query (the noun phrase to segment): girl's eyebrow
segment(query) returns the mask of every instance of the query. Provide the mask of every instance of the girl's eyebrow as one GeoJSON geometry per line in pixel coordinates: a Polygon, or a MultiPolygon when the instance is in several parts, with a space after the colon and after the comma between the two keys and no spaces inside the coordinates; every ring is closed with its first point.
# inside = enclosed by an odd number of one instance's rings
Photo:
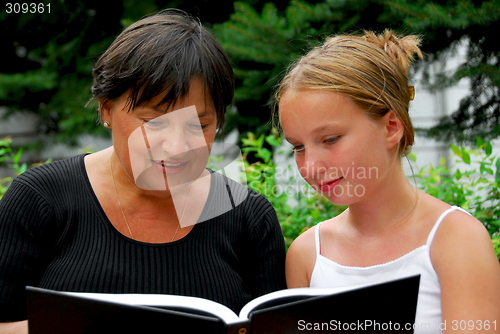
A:
{"type": "MultiPolygon", "coordinates": [[[[339,122],[335,121],[334,121],[327,124],[318,126],[311,131],[313,133],[320,133],[325,131],[330,130],[331,127],[340,124],[339,122]]],[[[295,141],[294,140],[294,138],[290,137],[285,135],[284,138],[289,142],[295,141]]]]}
{"type": "Polygon", "coordinates": [[[329,130],[331,130],[332,125],[333,126],[337,126],[341,123],[337,121],[332,121],[325,124],[321,125],[317,127],[312,130],[313,133],[322,132],[329,130]]]}

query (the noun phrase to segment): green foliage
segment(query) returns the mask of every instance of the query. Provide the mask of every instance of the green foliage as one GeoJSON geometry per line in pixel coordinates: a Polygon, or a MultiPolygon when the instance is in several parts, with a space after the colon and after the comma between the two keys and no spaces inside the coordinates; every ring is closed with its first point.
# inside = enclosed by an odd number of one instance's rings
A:
{"type": "Polygon", "coordinates": [[[485,142],[478,136],[476,149],[468,149],[451,145],[455,159],[455,164],[450,167],[446,167],[446,160],[442,158],[439,166],[435,167],[431,165],[421,169],[417,175],[417,182],[421,190],[450,204],[459,206],[467,210],[484,224],[492,238],[500,236],[500,158],[492,155],[492,146],[489,141],[485,142]]]}
{"type": "MultiPolygon", "coordinates": [[[[86,104],[92,96],[90,89],[92,81],[91,72],[95,62],[123,29],[139,19],[162,9],[176,7],[196,16],[207,26],[227,20],[233,9],[233,1],[221,0],[216,3],[217,10],[213,12],[214,2],[205,0],[108,0],[105,7],[98,1],[39,0],[37,4],[50,4],[50,12],[46,10],[42,13],[6,13],[5,6],[0,9],[0,24],[2,28],[2,61],[0,65],[0,106],[6,106],[8,110],[6,117],[18,112],[28,112],[40,116],[37,131],[45,139],[41,142],[58,142],[75,145],[80,134],[92,134],[109,136],[109,132],[98,125],[97,119],[96,104],[85,109],[86,104]]],[[[261,5],[261,0],[248,0],[253,5],[261,5]]]]}
{"type": "Polygon", "coordinates": [[[274,133],[257,137],[252,133],[248,133],[247,137],[242,139],[242,145],[244,169],[248,183],[248,187],[261,194],[269,200],[275,209],[283,231],[287,248],[296,237],[309,228],[342,212],[347,207],[340,207],[333,204],[315,191],[306,183],[298,182],[297,177],[291,177],[287,180],[277,180],[285,175],[286,171],[293,169],[289,164],[284,168],[276,164],[272,159],[273,151],[279,151],[281,144],[281,139],[274,133]],[[262,160],[250,164],[247,158],[249,153],[253,153],[262,160]],[[264,142],[270,146],[271,150],[265,147],[264,142]]]}
{"type": "Polygon", "coordinates": [[[500,237],[496,237],[492,239],[493,244],[494,248],[494,249],[499,260],[500,262],[500,237]]]}
{"type": "MultiPolygon", "coordinates": [[[[12,149],[11,144],[11,138],[7,137],[0,140],[0,165],[6,164],[8,168],[12,169],[16,176],[26,171],[28,167],[26,163],[20,163],[20,159],[22,155],[23,149],[22,147],[16,152],[12,149]]],[[[13,179],[12,177],[5,177],[0,179],[0,200],[7,190],[11,183],[13,179]]],[[[50,159],[43,163],[47,163],[50,162],[50,159]]]]}
{"type": "Polygon", "coordinates": [[[313,45],[318,44],[322,37],[326,36],[335,31],[340,32],[353,28],[359,23],[360,15],[356,12],[365,8],[369,1],[330,1],[314,4],[297,0],[291,0],[285,10],[279,11],[274,3],[265,3],[260,14],[248,3],[240,1],[234,3],[234,12],[229,20],[221,24],[214,25],[213,32],[229,54],[234,64],[235,76],[237,80],[237,88],[235,94],[235,103],[238,112],[228,113],[226,131],[229,132],[235,128],[239,129],[244,138],[246,130],[252,132],[258,136],[269,132],[271,127],[268,121],[270,117],[270,110],[269,105],[272,98],[272,91],[287,67],[291,62],[296,60],[313,45]]]}
{"type": "Polygon", "coordinates": [[[424,71],[424,78],[428,88],[433,91],[456,85],[463,79],[467,79],[470,83],[470,94],[461,100],[459,108],[450,116],[442,118],[439,124],[429,129],[421,129],[420,133],[438,140],[473,143],[477,136],[490,140],[500,136],[500,95],[498,87],[500,87],[500,48],[497,33],[500,28],[500,0],[484,1],[451,1],[397,0],[383,2],[393,14],[402,18],[402,27],[406,27],[410,31],[423,33],[425,41],[424,50],[427,54],[426,70],[431,61],[438,59],[445,59],[449,56],[454,54],[461,45],[466,49],[465,57],[456,68],[448,72],[440,73],[431,80],[428,71],[424,71]]]}
{"type": "Polygon", "coordinates": [[[227,132],[237,127],[241,132],[252,131],[258,135],[269,132],[269,106],[272,101],[272,90],[289,64],[328,35],[353,31],[370,30],[381,31],[387,27],[402,33],[414,33],[423,35],[425,60],[420,63],[429,89],[434,91],[455,85],[464,78],[469,79],[471,93],[462,100],[458,109],[452,116],[443,118],[438,125],[430,129],[420,129],[421,133],[443,141],[474,142],[476,135],[490,140],[500,136],[500,45],[497,41],[500,28],[500,0],[483,1],[459,0],[444,1],[408,0],[355,0],[351,1],[339,0],[309,1],[291,0],[285,9],[280,11],[273,3],[265,4],[260,12],[245,2],[234,2],[235,12],[227,22],[214,26],[214,32],[230,55],[235,65],[235,74],[238,81],[235,102],[238,112],[229,115],[227,132]],[[429,70],[434,60],[444,59],[453,54],[463,42],[465,46],[466,57],[457,68],[448,73],[444,73],[431,80],[429,70]]]}
{"type": "MultiPolygon", "coordinates": [[[[22,154],[22,148],[17,152],[13,151],[10,145],[11,139],[8,137],[0,140],[0,165],[6,162],[8,163],[8,167],[14,169],[17,176],[27,169],[27,165],[24,163],[19,166],[19,160],[22,154]]],[[[7,177],[3,178],[0,178],[0,199],[1,199],[12,181],[12,177],[7,177]]]]}
{"type": "Polygon", "coordinates": [[[212,30],[228,52],[234,64],[237,81],[235,108],[228,112],[226,133],[237,128],[242,135],[249,130],[259,136],[270,132],[269,115],[273,89],[289,64],[328,35],[365,29],[378,31],[388,28],[407,33],[420,33],[424,35],[426,60],[420,64],[427,70],[431,61],[453,54],[462,41],[466,41],[466,59],[450,73],[444,73],[431,80],[426,74],[431,89],[453,86],[464,78],[469,79],[471,90],[469,95],[461,101],[459,109],[430,130],[421,129],[421,133],[443,140],[472,141],[478,135],[489,140],[500,135],[500,45],[497,41],[497,32],[500,28],[500,0],[480,1],[463,0],[437,1],[413,0],[309,0],[297,0],[268,3],[258,0],[238,1],[220,1],[214,13],[213,2],[189,0],[111,0],[107,2],[112,11],[105,9],[96,1],[41,0],[44,4],[51,3],[51,13],[20,14],[14,15],[0,12],[4,60],[0,65],[0,105],[8,107],[8,115],[19,111],[35,113],[40,116],[39,132],[50,137],[54,141],[75,144],[79,134],[91,134],[110,135],[97,122],[96,108],[83,108],[90,98],[91,70],[95,61],[122,29],[141,17],[167,7],[182,8],[202,18],[202,22],[212,30]]]}

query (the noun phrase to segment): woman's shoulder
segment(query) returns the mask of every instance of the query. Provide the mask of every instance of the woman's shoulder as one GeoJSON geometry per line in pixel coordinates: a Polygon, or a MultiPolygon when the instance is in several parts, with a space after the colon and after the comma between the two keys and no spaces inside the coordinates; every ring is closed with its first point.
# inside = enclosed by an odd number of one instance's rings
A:
{"type": "Polygon", "coordinates": [[[36,190],[41,191],[54,188],[58,188],[64,185],[75,185],[75,182],[79,179],[78,177],[84,167],[84,155],[80,155],[69,158],[55,161],[35,167],[29,169],[15,178],[13,183],[19,183],[36,190]]]}

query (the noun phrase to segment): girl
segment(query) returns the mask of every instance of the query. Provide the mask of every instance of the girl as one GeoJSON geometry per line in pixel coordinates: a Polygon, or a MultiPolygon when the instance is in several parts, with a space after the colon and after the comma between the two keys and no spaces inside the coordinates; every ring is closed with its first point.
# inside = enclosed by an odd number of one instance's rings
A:
{"type": "Polygon", "coordinates": [[[423,328],[439,333],[446,321],[447,329],[456,329],[462,320],[474,322],[474,330],[487,329],[495,333],[500,325],[500,268],[487,231],[481,223],[461,208],[453,207],[413,187],[408,181],[402,169],[401,158],[409,153],[414,139],[414,133],[408,113],[409,102],[413,97],[413,90],[408,85],[408,70],[415,54],[421,57],[419,37],[410,35],[402,38],[389,31],[379,35],[367,31],[362,37],[346,35],[328,38],[322,46],[315,48],[299,60],[281,82],[277,95],[279,106],[279,118],[286,140],[292,144],[300,173],[309,184],[335,204],[349,206],[342,214],[323,222],[308,230],[295,240],[287,253],[286,272],[288,287],[329,287],[380,282],[420,274],[421,278],[417,309],[415,329],[423,328]]]}

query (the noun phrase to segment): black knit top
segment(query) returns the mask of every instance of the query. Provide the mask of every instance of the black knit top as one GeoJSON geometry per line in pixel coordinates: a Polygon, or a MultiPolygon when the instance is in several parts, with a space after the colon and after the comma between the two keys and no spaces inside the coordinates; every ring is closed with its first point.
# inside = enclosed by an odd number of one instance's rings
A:
{"type": "Polygon", "coordinates": [[[29,285],[56,290],[105,293],[144,293],[173,294],[202,297],[221,303],[238,312],[243,305],[255,297],[277,290],[286,288],[284,271],[285,249],[283,237],[275,211],[265,198],[216,172],[212,172],[211,185],[208,199],[200,217],[210,217],[195,225],[187,236],[171,243],[153,244],[133,240],[119,233],[107,218],[92,189],[84,166],[84,154],[66,160],[58,161],[29,170],[15,179],[0,202],[0,322],[26,319],[26,297],[25,286],[29,285]],[[219,210],[229,197],[234,208],[219,210]],[[239,205],[232,200],[233,195],[244,199],[239,205]]]}

